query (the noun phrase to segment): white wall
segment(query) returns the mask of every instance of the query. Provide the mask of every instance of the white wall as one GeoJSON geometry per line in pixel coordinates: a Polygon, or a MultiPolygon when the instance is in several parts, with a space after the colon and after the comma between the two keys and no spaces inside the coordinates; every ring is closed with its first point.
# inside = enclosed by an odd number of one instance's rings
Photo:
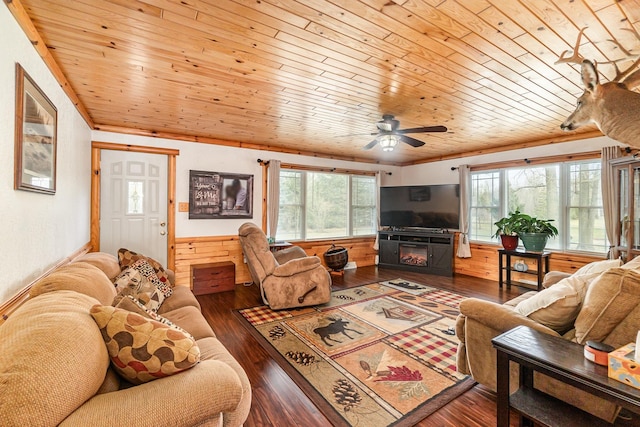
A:
{"type": "MultiPolygon", "coordinates": [[[[262,219],[262,167],[257,163],[257,159],[277,159],[283,162],[305,165],[365,170],[382,170],[393,174],[383,174],[383,186],[458,183],[458,172],[450,169],[461,164],[481,164],[493,162],[600,150],[602,146],[613,145],[617,143],[606,137],[505,152],[405,167],[400,167],[344,161],[249,149],[241,149],[232,147],[159,138],[129,135],[99,131],[92,131],[92,140],[96,141],[177,149],[181,151],[177,159],[176,198],[176,210],[179,203],[189,202],[189,170],[200,170],[254,175],[253,212],[252,221],[260,226],[262,219]]],[[[248,219],[233,219],[189,220],[187,212],[176,212],[176,237],[193,237],[237,234],[238,227],[248,219]]]]}
{"type": "MultiPolygon", "coordinates": [[[[98,131],[94,131],[91,138],[95,141],[179,149],[181,154],[177,157],[176,197],[176,211],[179,203],[189,202],[189,171],[194,170],[246,174],[254,175],[253,208],[253,222],[261,226],[262,219],[262,167],[258,164],[257,159],[276,159],[286,163],[373,171],[382,170],[393,173],[390,175],[383,175],[383,185],[399,185],[400,168],[391,166],[343,161],[257,150],[245,149],[216,145],[149,137],[145,137],[98,131]]],[[[189,220],[187,212],[176,212],[176,237],[192,237],[236,234],[240,225],[249,219],[197,219],[189,220]]]]}
{"type": "Polygon", "coordinates": [[[603,147],[621,144],[607,137],[593,138],[564,143],[546,145],[542,146],[468,157],[463,158],[403,167],[399,173],[400,184],[391,184],[394,185],[451,184],[459,182],[459,174],[457,170],[452,171],[450,167],[457,167],[464,164],[479,165],[503,161],[522,160],[522,165],[526,165],[524,159],[595,151],[599,151],[603,147]]]}
{"type": "Polygon", "coordinates": [[[0,118],[0,220],[0,263],[2,274],[0,285],[0,302],[5,301],[45,271],[80,248],[89,241],[90,212],[90,129],[64,93],[4,4],[0,9],[0,118]],[[54,196],[14,190],[14,128],[15,106],[15,62],[19,62],[58,109],[57,192],[54,196]]]}

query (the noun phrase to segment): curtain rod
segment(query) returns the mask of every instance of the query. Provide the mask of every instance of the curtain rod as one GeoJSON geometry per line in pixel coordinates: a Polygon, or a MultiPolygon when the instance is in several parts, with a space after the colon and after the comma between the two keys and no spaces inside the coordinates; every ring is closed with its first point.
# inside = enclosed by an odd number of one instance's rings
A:
{"type": "MultiPolygon", "coordinates": [[[[371,176],[375,175],[376,171],[372,171],[349,169],[345,169],[333,167],[311,166],[287,163],[281,163],[281,169],[304,170],[320,172],[333,172],[367,176],[371,176]]],[[[257,159],[257,162],[262,166],[268,166],[270,162],[269,160],[257,159]]],[[[386,175],[392,175],[392,172],[380,171],[386,175]]]]}

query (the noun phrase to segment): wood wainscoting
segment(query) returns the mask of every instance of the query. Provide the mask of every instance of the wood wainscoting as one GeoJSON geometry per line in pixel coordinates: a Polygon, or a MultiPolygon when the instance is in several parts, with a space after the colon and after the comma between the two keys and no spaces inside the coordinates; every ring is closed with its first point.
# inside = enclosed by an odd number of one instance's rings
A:
{"type": "MultiPolygon", "coordinates": [[[[502,246],[497,245],[470,243],[472,257],[463,259],[454,256],[454,274],[462,274],[497,281],[499,280],[498,260],[498,250],[502,246]]],[[[591,262],[605,259],[604,256],[598,256],[575,253],[552,252],[549,259],[550,263],[550,270],[560,271],[572,273],[584,265],[591,262]]],[[[535,260],[529,259],[525,259],[530,269],[536,268],[535,260]]],[[[456,238],[454,244],[454,255],[458,245],[458,239],[456,238]]]]}
{"type": "MultiPolygon", "coordinates": [[[[233,261],[236,266],[236,283],[244,283],[252,280],[244,259],[238,235],[213,236],[176,239],[176,285],[190,286],[190,272],[192,264],[197,264],[224,261],[233,261]]],[[[498,250],[501,246],[497,244],[485,244],[471,243],[472,258],[461,259],[454,256],[454,273],[498,281],[498,250]]],[[[373,247],[374,237],[300,242],[295,242],[295,245],[302,247],[308,255],[314,255],[320,257],[324,265],[323,253],[333,244],[347,248],[349,253],[349,261],[355,261],[358,266],[367,266],[374,265],[377,252],[373,247]]],[[[550,258],[550,270],[554,270],[572,273],[587,263],[604,259],[605,257],[574,253],[553,252],[550,258]]],[[[457,250],[458,241],[457,234],[454,243],[454,255],[457,250]]],[[[534,260],[527,259],[530,268],[535,268],[534,260]]]]}
{"type": "MultiPolygon", "coordinates": [[[[226,236],[215,236],[184,238],[176,238],[176,244],[175,267],[176,285],[190,286],[191,264],[198,264],[225,261],[232,261],[236,266],[236,283],[244,283],[252,281],[250,274],[245,262],[238,236],[233,234],[226,236]]],[[[333,244],[347,248],[349,255],[349,261],[355,261],[358,266],[367,266],[374,265],[377,252],[373,247],[375,237],[297,242],[294,244],[303,248],[307,254],[319,256],[324,265],[323,253],[333,244]]]]}

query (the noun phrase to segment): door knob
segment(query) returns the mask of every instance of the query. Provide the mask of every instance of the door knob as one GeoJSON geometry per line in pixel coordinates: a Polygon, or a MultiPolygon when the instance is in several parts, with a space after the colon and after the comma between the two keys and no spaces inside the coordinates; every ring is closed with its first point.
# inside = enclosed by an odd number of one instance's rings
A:
{"type": "Polygon", "coordinates": [[[161,222],[160,225],[161,227],[165,227],[166,225],[166,223],[165,222],[161,222]]]}
{"type": "Polygon", "coordinates": [[[162,230],[160,233],[160,235],[164,236],[166,233],[166,231],[162,230]]]}

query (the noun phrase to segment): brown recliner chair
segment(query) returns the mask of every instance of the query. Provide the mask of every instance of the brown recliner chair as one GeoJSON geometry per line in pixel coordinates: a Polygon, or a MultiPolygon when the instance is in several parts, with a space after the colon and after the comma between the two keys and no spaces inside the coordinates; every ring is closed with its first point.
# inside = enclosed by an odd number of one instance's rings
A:
{"type": "Polygon", "coordinates": [[[250,273],[254,282],[259,285],[264,303],[269,305],[273,310],[323,304],[327,303],[331,296],[331,280],[329,272],[322,265],[320,259],[316,256],[307,256],[303,249],[296,246],[272,253],[265,234],[259,227],[252,223],[248,222],[239,227],[239,234],[240,240],[250,273]]]}

